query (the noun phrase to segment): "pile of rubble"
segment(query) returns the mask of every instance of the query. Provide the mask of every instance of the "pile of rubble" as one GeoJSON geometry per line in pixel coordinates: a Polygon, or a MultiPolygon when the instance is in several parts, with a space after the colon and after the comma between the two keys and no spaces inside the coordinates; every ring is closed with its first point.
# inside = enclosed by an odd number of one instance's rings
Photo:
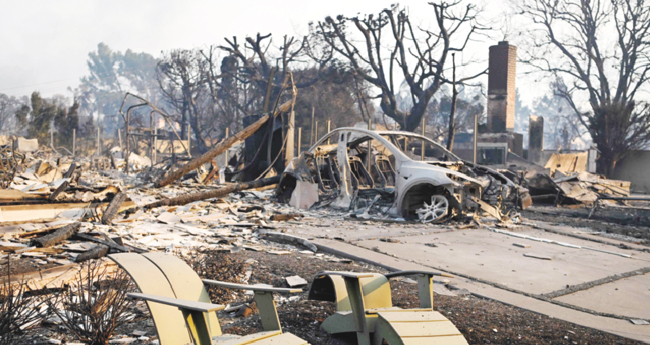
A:
{"type": "MultiPolygon", "coordinates": [[[[556,170],[553,178],[549,173],[531,170],[523,173],[522,184],[528,188],[533,199],[539,203],[552,203],[558,205],[592,205],[601,199],[627,198],[630,197],[630,182],[626,181],[610,180],[598,175],[586,172],[578,172],[565,174],[556,170]]],[[[615,203],[613,200],[604,200],[604,202],[615,203]]]]}

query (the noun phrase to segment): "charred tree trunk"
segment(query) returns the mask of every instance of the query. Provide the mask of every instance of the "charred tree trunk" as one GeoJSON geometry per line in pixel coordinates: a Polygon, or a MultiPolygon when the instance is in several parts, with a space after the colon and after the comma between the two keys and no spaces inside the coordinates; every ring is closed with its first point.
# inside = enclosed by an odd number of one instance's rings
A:
{"type": "Polygon", "coordinates": [[[192,202],[225,196],[230,193],[254,188],[258,188],[279,183],[281,175],[249,182],[245,182],[233,184],[211,191],[192,194],[174,198],[164,199],[144,206],[144,209],[149,209],[162,206],[171,206],[184,205],[192,202]]]}

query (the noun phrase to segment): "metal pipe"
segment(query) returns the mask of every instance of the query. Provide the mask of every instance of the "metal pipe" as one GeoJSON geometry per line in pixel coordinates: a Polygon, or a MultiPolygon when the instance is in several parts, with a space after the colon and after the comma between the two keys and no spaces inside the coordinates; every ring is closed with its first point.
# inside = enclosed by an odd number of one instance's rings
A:
{"type": "MultiPolygon", "coordinates": [[[[122,107],[120,107],[120,113],[122,114],[125,121],[125,127],[126,151],[124,152],[125,168],[125,172],[128,173],[128,159],[130,148],[130,140],[129,142],[130,134],[130,117],[131,111],[135,108],[143,106],[148,105],[147,103],[141,103],[143,104],[138,104],[130,106],[127,110],[126,117],[122,112],[122,107]]],[[[124,100],[122,105],[124,105],[124,100]]],[[[125,98],[126,101],[126,95],[125,98]]]]}
{"type": "Polygon", "coordinates": [[[302,129],[300,126],[298,129],[298,136],[297,153],[299,157],[301,153],[301,143],[302,129]]]}

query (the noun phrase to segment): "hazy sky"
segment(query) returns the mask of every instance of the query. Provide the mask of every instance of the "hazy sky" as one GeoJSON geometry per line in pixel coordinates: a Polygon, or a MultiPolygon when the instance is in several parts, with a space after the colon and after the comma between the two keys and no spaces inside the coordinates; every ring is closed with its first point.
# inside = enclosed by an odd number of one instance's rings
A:
{"type": "MultiPolygon", "coordinates": [[[[97,43],[104,42],[114,50],[124,51],[130,49],[136,52],[146,52],[158,57],[163,50],[204,47],[214,44],[222,44],[224,37],[238,36],[241,40],[247,35],[272,33],[277,41],[284,35],[298,35],[307,33],[308,22],[321,20],[328,15],[366,13],[375,13],[395,2],[386,0],[338,0],[316,1],[295,0],[285,1],[256,1],[146,0],[127,1],[73,0],[40,1],[22,0],[0,0],[0,8],[3,14],[0,23],[0,93],[18,96],[27,95],[36,90],[47,96],[55,94],[71,95],[66,88],[78,86],[80,77],[88,74],[86,64],[88,53],[97,49],[97,43]]],[[[424,26],[433,16],[433,11],[426,1],[411,1],[400,1],[400,4],[408,7],[412,17],[424,26]]],[[[479,52],[487,57],[487,47],[496,43],[498,36],[494,39],[474,44],[474,53],[479,52]]],[[[539,94],[547,88],[525,86],[532,91],[523,96],[528,100],[533,93],[539,94]]],[[[498,11],[489,16],[499,16],[498,11]]],[[[500,6],[487,6],[493,9],[500,6]]]]}

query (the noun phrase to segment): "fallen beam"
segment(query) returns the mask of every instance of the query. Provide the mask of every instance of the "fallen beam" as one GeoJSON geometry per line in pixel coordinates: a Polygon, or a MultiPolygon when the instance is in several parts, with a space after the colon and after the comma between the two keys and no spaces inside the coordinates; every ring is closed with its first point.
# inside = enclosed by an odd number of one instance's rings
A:
{"type": "Polygon", "coordinates": [[[50,247],[55,245],[64,241],[79,231],[80,225],[79,221],[74,223],[70,224],[63,227],[50,234],[34,239],[30,242],[32,246],[41,247],[50,247]]]}
{"type": "Polygon", "coordinates": [[[192,160],[183,166],[157,181],[154,185],[157,188],[163,187],[172,183],[191,171],[196,169],[202,165],[211,161],[217,156],[225,151],[237,142],[242,141],[254,134],[258,129],[272,117],[274,117],[281,113],[288,111],[291,107],[293,101],[287,101],[281,105],[271,114],[267,114],[263,116],[258,120],[233,136],[228,138],[216,145],[206,153],[192,160]]]}
{"type": "MultiPolygon", "coordinates": [[[[84,202],[82,203],[59,203],[37,204],[31,204],[0,206],[0,224],[4,225],[9,224],[19,224],[25,222],[33,222],[44,219],[50,220],[60,218],[75,219],[96,217],[98,220],[109,203],[102,203],[84,202]]],[[[125,201],[120,208],[119,213],[127,209],[137,207],[133,201],[125,201]]]]}
{"type": "Polygon", "coordinates": [[[161,200],[148,204],[143,207],[145,210],[163,206],[173,206],[184,205],[192,202],[214,198],[221,197],[231,193],[250,189],[257,188],[279,183],[281,175],[249,182],[236,183],[211,191],[191,194],[173,198],[169,198],[161,200]]]}
{"type": "Polygon", "coordinates": [[[264,230],[260,230],[259,233],[263,236],[279,241],[294,243],[298,243],[306,247],[310,250],[314,252],[318,252],[318,247],[307,240],[303,239],[299,237],[286,234],[278,232],[264,230]]]}

